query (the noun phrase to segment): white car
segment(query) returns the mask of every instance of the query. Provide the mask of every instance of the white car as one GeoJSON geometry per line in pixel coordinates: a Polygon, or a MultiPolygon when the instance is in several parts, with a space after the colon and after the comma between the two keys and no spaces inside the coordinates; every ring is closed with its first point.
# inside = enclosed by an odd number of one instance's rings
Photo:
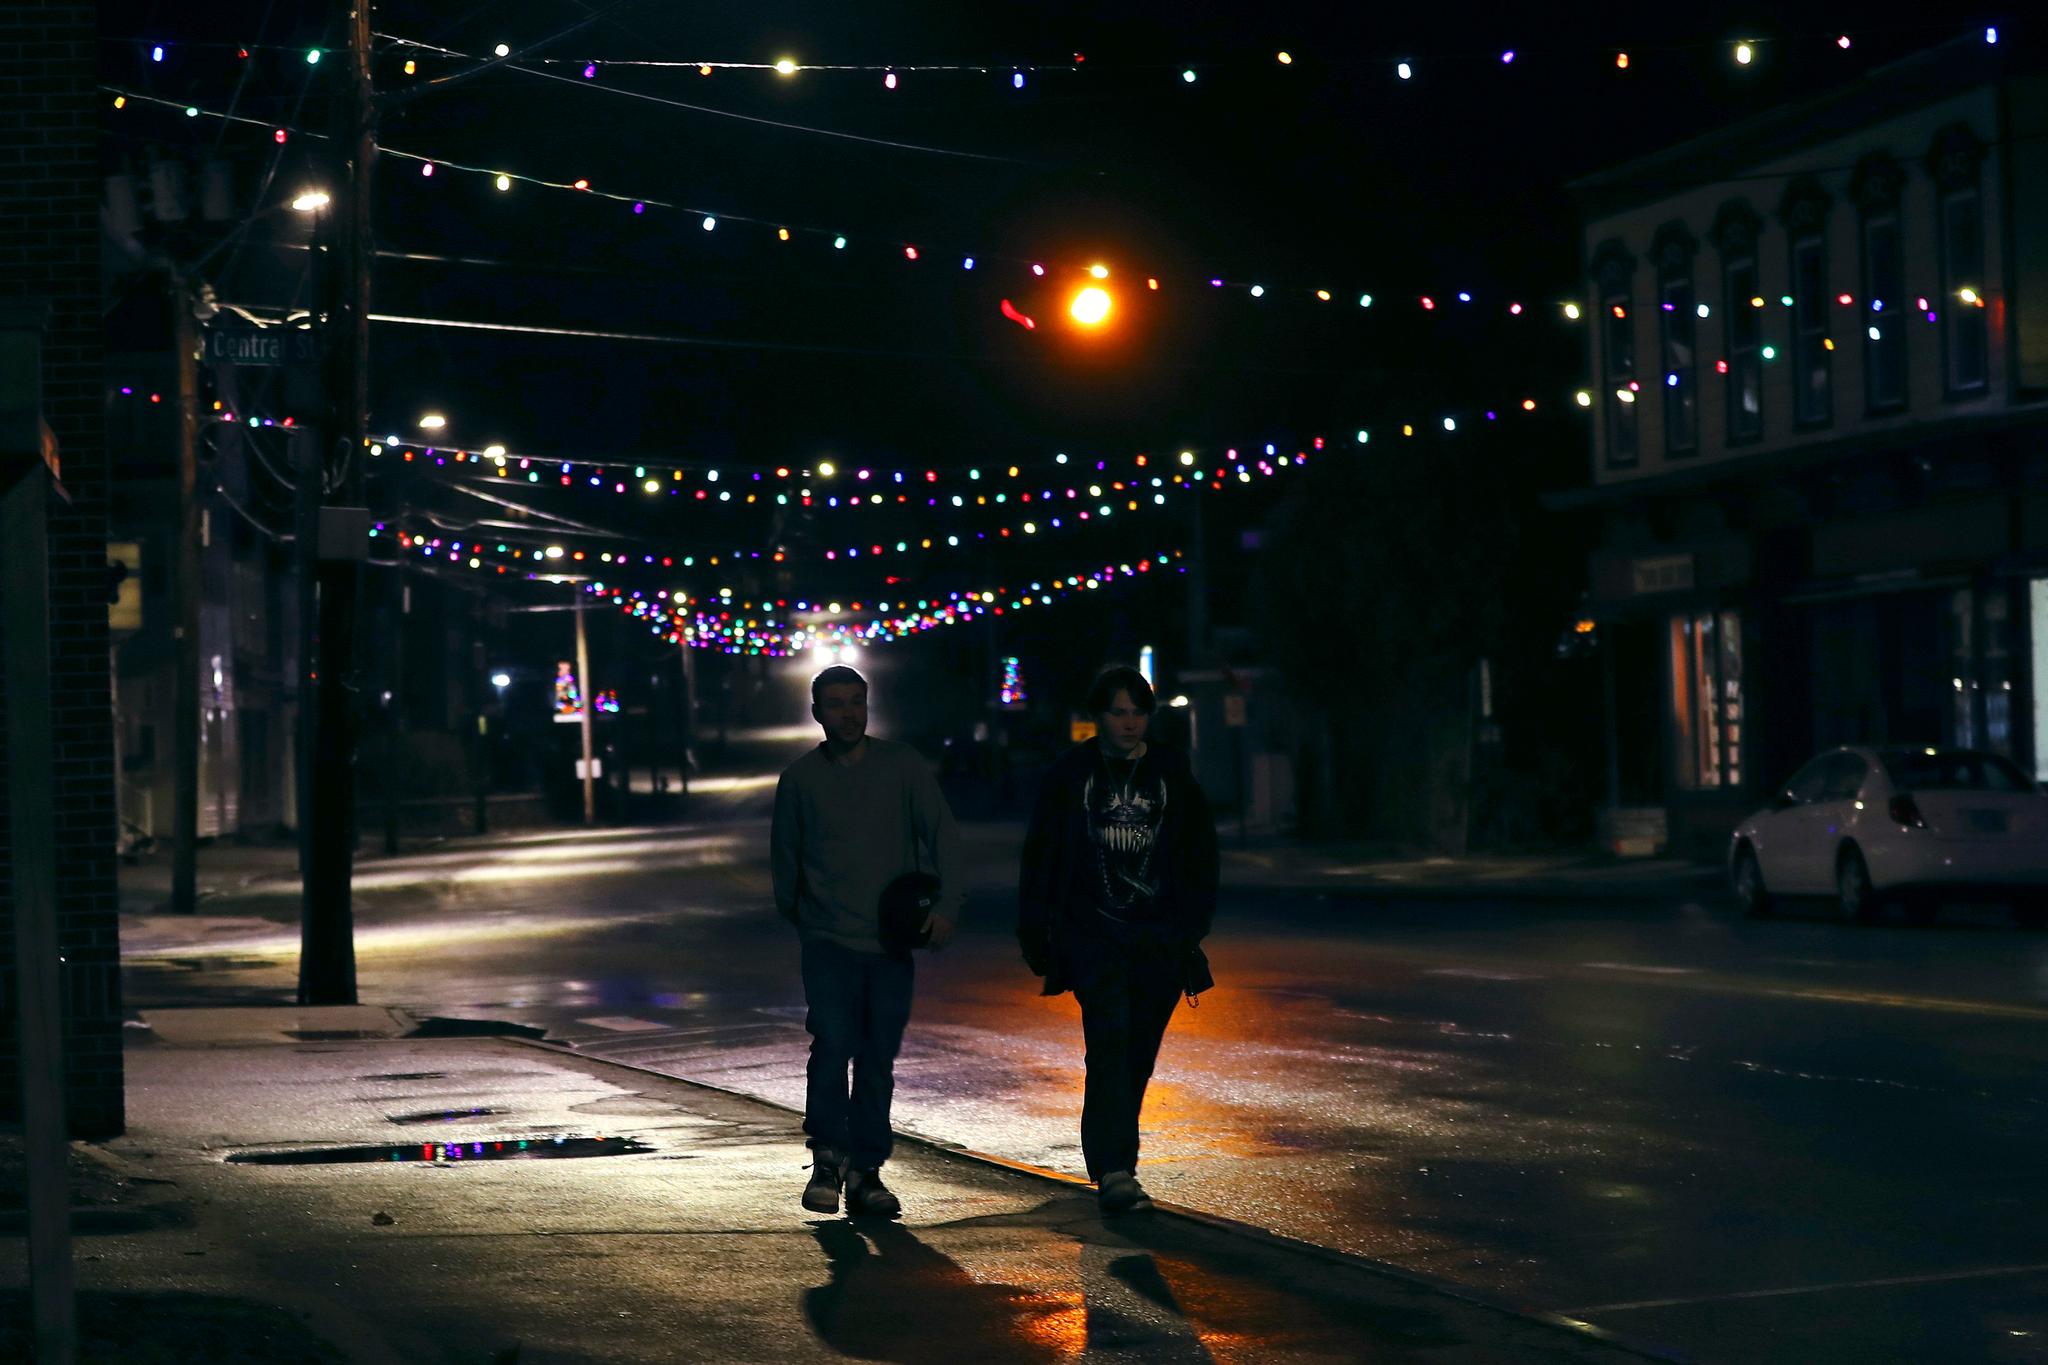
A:
{"type": "Polygon", "coordinates": [[[1968,749],[1850,746],[1822,753],[1799,770],[1767,806],[1744,821],[1733,833],[1727,863],[1732,888],[1749,915],[1768,915],[1782,896],[1834,896],[1847,919],[1866,923],[1878,917],[1887,901],[1901,901],[1917,919],[1930,919],[1944,899],[1969,897],[2006,901],[2029,928],[2048,924],[2048,797],[2006,758],[1968,749]]]}

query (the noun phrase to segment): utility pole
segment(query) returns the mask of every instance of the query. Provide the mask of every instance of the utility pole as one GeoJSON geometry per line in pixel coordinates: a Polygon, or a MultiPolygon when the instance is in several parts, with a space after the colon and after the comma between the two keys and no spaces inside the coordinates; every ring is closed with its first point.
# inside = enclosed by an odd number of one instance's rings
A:
{"type": "Polygon", "coordinates": [[[384,808],[384,852],[394,856],[399,850],[399,818],[398,793],[404,780],[401,768],[408,750],[405,702],[404,644],[409,620],[410,583],[401,581],[397,600],[392,606],[390,619],[395,623],[389,637],[388,676],[391,680],[390,700],[385,710],[384,761],[381,786],[384,808]]]}
{"type": "Polygon", "coordinates": [[[196,912],[196,851],[199,799],[200,621],[201,535],[197,477],[198,386],[197,357],[199,342],[194,296],[188,278],[174,269],[171,294],[178,401],[177,428],[177,524],[173,569],[173,713],[172,912],[187,915],[196,912]]]}
{"type": "Polygon", "coordinates": [[[301,950],[298,995],[300,1004],[355,1004],[357,999],[352,913],[352,867],[356,829],[356,632],[362,561],[367,555],[364,463],[366,454],[372,243],[371,192],[374,172],[376,108],[370,63],[369,0],[335,0],[349,34],[344,146],[350,158],[338,221],[340,242],[336,304],[331,310],[330,409],[327,438],[339,505],[321,507],[317,567],[319,636],[313,700],[316,710],[305,823],[301,950]]]}
{"type": "Polygon", "coordinates": [[[486,699],[488,695],[483,671],[486,666],[485,618],[484,599],[479,593],[472,604],[472,656],[467,689],[474,713],[475,733],[472,763],[474,790],[474,833],[480,835],[488,832],[488,796],[491,784],[489,730],[486,699]]]}
{"type": "Polygon", "coordinates": [[[593,715],[595,700],[590,687],[585,609],[586,594],[580,586],[575,586],[575,623],[577,683],[581,700],[581,718],[580,722],[584,821],[587,826],[595,824],[595,802],[594,798],[595,766],[593,760],[593,715]]]}
{"type": "Polygon", "coordinates": [[[679,645],[681,653],[681,669],[682,751],[679,765],[681,797],[687,814],[690,789],[690,776],[695,735],[696,686],[693,647],[686,633],[679,634],[679,645]]]}
{"type": "MultiPolygon", "coordinates": [[[[47,469],[15,449],[0,448],[0,563],[7,589],[0,597],[0,616],[6,642],[0,685],[4,686],[7,763],[0,780],[7,786],[10,831],[14,974],[28,1265],[35,1360],[72,1365],[77,1345],[73,1268],[68,1206],[63,994],[53,768],[56,744],[51,685],[48,511],[51,498],[70,499],[56,479],[54,441],[45,436],[47,469]]],[[[30,385],[40,382],[39,356],[25,366],[30,385]]]]}
{"type": "Polygon", "coordinates": [[[1190,489],[1191,521],[1187,555],[1187,609],[1188,651],[1186,656],[1193,666],[1201,668],[1210,666],[1206,539],[1203,503],[1207,490],[1198,483],[1190,489]]]}

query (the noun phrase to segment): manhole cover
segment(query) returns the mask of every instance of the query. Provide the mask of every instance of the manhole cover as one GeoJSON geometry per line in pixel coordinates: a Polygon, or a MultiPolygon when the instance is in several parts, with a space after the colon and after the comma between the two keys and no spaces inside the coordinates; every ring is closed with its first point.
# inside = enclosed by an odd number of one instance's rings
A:
{"type": "Polygon", "coordinates": [[[451,1123],[471,1118],[503,1114],[507,1110],[487,1107],[471,1107],[473,1108],[433,1110],[387,1116],[387,1121],[400,1125],[422,1125],[436,1123],[451,1123]]]}
{"type": "Polygon", "coordinates": [[[225,1157],[228,1163],[284,1165],[307,1164],[442,1162],[601,1157],[635,1154],[655,1150],[649,1145],[634,1137],[557,1137],[460,1142],[427,1142],[399,1145],[387,1144],[291,1150],[235,1152],[225,1157]]]}

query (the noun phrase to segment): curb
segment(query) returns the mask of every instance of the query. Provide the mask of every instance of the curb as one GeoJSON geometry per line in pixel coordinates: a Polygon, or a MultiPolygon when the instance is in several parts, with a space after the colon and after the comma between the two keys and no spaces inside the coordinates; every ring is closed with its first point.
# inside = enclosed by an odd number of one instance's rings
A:
{"type": "MultiPolygon", "coordinates": [[[[117,1180],[129,1184],[138,1197],[128,1201],[110,1204],[80,1204],[67,1201],[68,1227],[72,1238],[140,1233],[169,1228],[190,1228],[198,1222],[190,1203],[175,1180],[156,1175],[132,1159],[112,1151],[97,1141],[74,1140],[66,1144],[70,1155],[92,1163],[117,1180]]],[[[0,1210],[0,1236],[27,1236],[28,1227],[27,1209],[0,1210]]]]}
{"type": "MultiPolygon", "coordinates": [[[[1155,1206],[1158,1214],[1442,1296],[1498,1314],[1669,1365],[1695,1365],[1694,1358],[1673,1350],[1631,1340],[1595,1325],[1544,1310],[1526,1308],[1480,1290],[1366,1257],[1279,1234],[1248,1223],[1161,1201],[1155,1206]]],[[[501,1040],[579,1060],[583,1063],[608,1066],[748,1102],[800,1118],[801,1110],[742,1091],[656,1070],[636,1064],[582,1053],[567,1044],[540,1039],[507,1037],[501,1040]]],[[[927,1150],[1033,1178],[1071,1190],[1093,1188],[1085,1179],[899,1129],[894,1137],[927,1150]]]]}

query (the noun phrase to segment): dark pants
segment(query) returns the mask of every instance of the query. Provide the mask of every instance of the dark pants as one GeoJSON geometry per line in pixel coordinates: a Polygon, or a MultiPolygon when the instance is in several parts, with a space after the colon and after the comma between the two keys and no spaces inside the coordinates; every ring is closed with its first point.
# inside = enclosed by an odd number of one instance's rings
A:
{"type": "Polygon", "coordinates": [[[855,1169],[877,1168],[892,1152],[890,1109],[893,1090],[893,1064],[911,1013],[915,966],[909,958],[857,951],[823,939],[806,939],[802,945],[801,971],[807,1003],[806,1026],[811,1035],[804,1128],[812,1146],[837,1148],[855,1169]]]}
{"type": "Polygon", "coordinates": [[[1182,952],[1175,938],[1141,928],[1110,925],[1106,921],[1076,934],[1068,955],[1075,994],[1081,1006],[1086,1052],[1086,1073],[1082,1127],[1083,1152],[1090,1180],[1098,1180],[1108,1172],[1134,1170],[1138,1156],[1140,1111],[1166,1027],[1180,999],[1184,978],[1182,952]]]}

